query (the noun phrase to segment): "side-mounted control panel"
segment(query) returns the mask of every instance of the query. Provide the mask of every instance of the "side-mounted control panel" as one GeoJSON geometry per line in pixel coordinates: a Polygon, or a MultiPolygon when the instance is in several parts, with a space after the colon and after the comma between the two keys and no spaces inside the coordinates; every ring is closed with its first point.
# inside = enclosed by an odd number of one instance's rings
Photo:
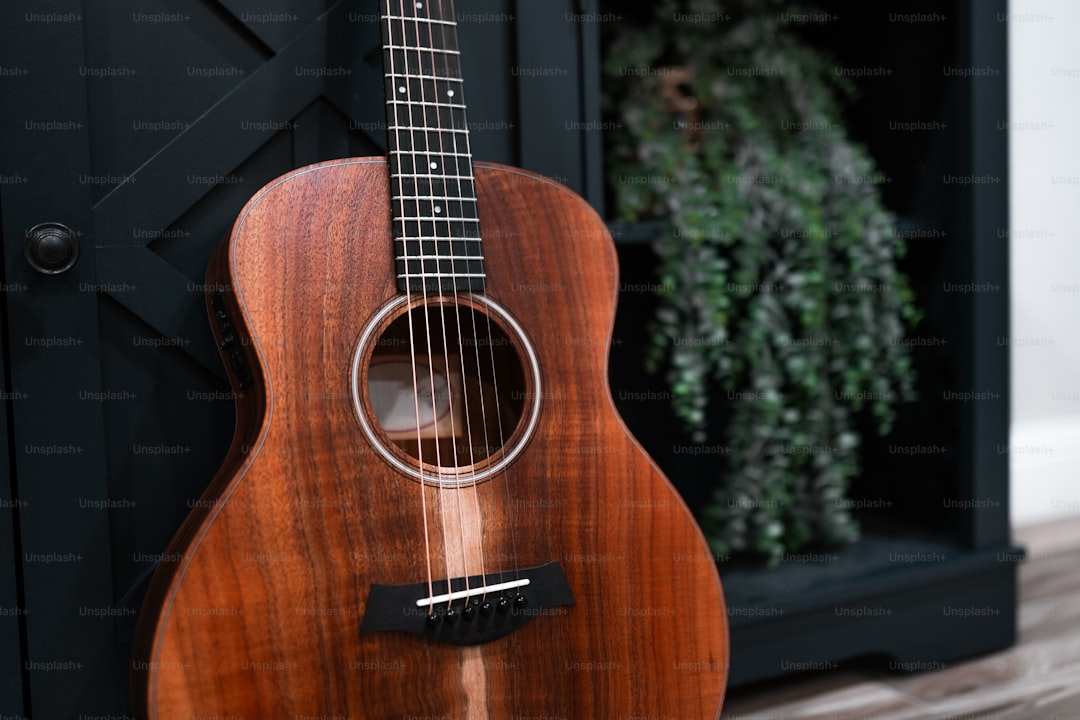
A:
{"type": "Polygon", "coordinates": [[[219,348],[227,358],[238,384],[238,389],[244,389],[252,384],[252,376],[244,350],[236,334],[231,317],[227,309],[223,291],[217,291],[212,295],[211,302],[213,314],[219,330],[221,339],[219,348]]]}

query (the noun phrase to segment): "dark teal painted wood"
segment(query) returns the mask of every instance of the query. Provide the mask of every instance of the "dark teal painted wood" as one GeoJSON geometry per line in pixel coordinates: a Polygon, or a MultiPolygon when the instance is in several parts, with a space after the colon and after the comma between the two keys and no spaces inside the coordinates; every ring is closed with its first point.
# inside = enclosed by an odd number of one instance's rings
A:
{"type": "MultiPolygon", "coordinates": [[[[129,642],[146,582],[165,545],[216,470],[232,435],[232,401],[204,314],[203,276],[210,253],[257,187],[295,167],[336,157],[378,155],[384,132],[380,57],[366,60],[378,45],[376,0],[253,3],[247,0],[101,3],[66,0],[42,10],[30,0],[0,7],[0,66],[28,68],[28,76],[0,75],[0,177],[29,177],[29,182],[0,182],[5,281],[27,288],[3,294],[10,324],[3,329],[12,384],[31,398],[10,405],[14,480],[4,479],[0,499],[11,486],[26,503],[16,539],[12,513],[0,508],[0,608],[16,608],[22,571],[28,616],[0,615],[0,715],[44,717],[121,716],[128,712],[129,642]],[[31,224],[62,221],[81,232],[82,256],[71,272],[53,278],[35,274],[21,259],[22,234],[31,224]],[[76,338],[82,345],[44,348],[27,337],[76,338]],[[77,447],[83,452],[67,455],[21,452],[27,446],[77,447]],[[26,129],[24,122],[75,122],[71,128],[26,129]],[[74,554],[74,562],[42,562],[47,552],[74,554]],[[19,620],[26,622],[26,658],[20,652],[19,620]]],[[[474,154],[479,159],[519,165],[522,134],[542,130],[520,125],[517,93],[533,92],[512,73],[517,30],[511,0],[457,0],[474,154]]],[[[573,167],[581,162],[578,138],[562,133],[538,143],[573,167]]],[[[552,165],[560,177],[581,173],[552,165]]]]}

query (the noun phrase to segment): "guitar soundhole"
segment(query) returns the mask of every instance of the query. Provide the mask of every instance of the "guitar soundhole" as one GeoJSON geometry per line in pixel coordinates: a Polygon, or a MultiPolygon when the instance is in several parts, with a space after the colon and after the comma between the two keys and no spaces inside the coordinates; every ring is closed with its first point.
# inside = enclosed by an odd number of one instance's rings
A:
{"type": "Polygon", "coordinates": [[[386,314],[374,329],[366,362],[360,361],[354,381],[362,392],[362,422],[385,452],[428,480],[449,484],[465,484],[485,477],[524,440],[524,420],[535,416],[535,376],[534,359],[524,339],[474,300],[457,301],[441,298],[386,314]]]}

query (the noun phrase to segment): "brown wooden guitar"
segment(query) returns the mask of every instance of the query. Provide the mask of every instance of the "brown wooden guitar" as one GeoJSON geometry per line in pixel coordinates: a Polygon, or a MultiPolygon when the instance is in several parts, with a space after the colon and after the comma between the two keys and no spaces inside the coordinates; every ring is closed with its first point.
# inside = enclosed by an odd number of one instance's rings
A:
{"type": "Polygon", "coordinates": [[[238,400],[238,428],[225,464],[175,538],[153,580],[140,617],[133,667],[135,712],[147,720],[387,719],[604,720],[635,718],[694,720],[719,717],[728,673],[727,615],[714,559],[686,506],[620,421],[608,390],[607,361],[617,287],[615,249],[603,222],[581,198],[536,173],[471,161],[451,0],[384,0],[383,15],[389,157],[344,159],[302,168],[271,182],[249,201],[210,265],[208,304],[238,400]]]}

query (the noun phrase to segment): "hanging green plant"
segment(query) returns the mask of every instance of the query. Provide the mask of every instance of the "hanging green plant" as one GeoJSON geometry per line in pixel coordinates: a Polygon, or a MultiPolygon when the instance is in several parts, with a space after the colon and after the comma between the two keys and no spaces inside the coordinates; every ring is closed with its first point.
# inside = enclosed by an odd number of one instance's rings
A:
{"type": "Polygon", "coordinates": [[[912,293],[896,265],[905,248],[879,193],[885,178],[842,128],[839,98],[851,89],[828,59],[804,42],[789,19],[806,17],[809,11],[780,0],[659,0],[651,24],[614,23],[607,44],[605,67],[606,110],[619,128],[609,134],[609,168],[620,220],[659,219],[661,227],[653,246],[658,257],[661,293],[652,332],[648,368],[666,373],[676,411],[696,443],[705,441],[709,398],[722,393],[727,400],[726,426],[720,430],[729,449],[724,467],[717,467],[714,500],[701,519],[717,553],[760,553],[772,562],[809,545],[849,542],[859,536],[846,491],[859,468],[856,414],[869,409],[881,434],[889,433],[897,402],[913,398],[913,371],[903,338],[906,322],[918,321],[912,293]]]}

